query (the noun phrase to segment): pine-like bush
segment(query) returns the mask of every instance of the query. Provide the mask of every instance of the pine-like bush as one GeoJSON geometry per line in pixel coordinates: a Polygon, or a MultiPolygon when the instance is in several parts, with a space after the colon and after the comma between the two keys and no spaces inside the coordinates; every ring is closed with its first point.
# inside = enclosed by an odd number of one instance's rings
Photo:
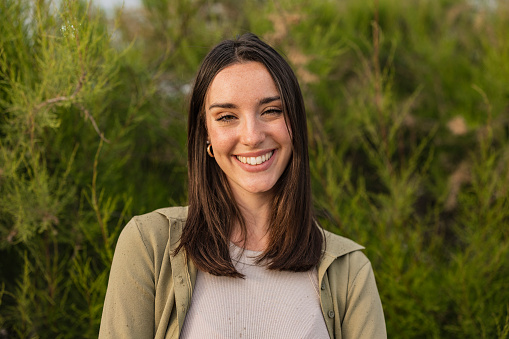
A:
{"type": "Polygon", "coordinates": [[[455,0],[374,0],[370,2],[321,0],[231,1],[144,0],[142,9],[120,10],[107,16],[90,2],[70,0],[59,1],[6,0],[0,3],[0,286],[0,338],[96,338],[111,260],[119,232],[133,214],[140,214],[164,206],[186,204],[186,98],[196,69],[209,48],[219,41],[252,30],[281,51],[292,64],[301,83],[308,111],[312,180],[316,210],[323,226],[363,244],[374,268],[390,338],[509,338],[509,325],[509,91],[509,7],[505,1],[455,0]]]}

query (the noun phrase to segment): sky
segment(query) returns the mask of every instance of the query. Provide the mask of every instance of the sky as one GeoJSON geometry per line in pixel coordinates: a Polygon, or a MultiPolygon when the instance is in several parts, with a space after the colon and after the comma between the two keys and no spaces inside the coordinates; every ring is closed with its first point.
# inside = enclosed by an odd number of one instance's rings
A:
{"type": "Polygon", "coordinates": [[[105,9],[105,10],[110,11],[119,6],[125,5],[125,8],[130,8],[137,7],[141,6],[141,0],[96,0],[93,2],[95,5],[99,5],[105,9]]]}
{"type": "MultiPolygon", "coordinates": [[[[94,5],[99,5],[109,12],[110,12],[116,7],[125,4],[125,8],[135,8],[141,6],[141,0],[93,0],[94,5]]],[[[498,0],[470,0],[472,4],[477,5],[486,5],[490,8],[495,8],[498,0]]]]}

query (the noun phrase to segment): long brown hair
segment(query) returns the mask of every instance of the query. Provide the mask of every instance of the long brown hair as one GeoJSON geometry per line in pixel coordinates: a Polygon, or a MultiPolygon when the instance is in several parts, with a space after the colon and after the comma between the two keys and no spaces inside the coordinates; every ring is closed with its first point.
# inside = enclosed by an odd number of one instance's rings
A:
{"type": "Polygon", "coordinates": [[[245,239],[246,231],[244,220],[236,203],[225,175],[214,159],[207,156],[206,149],[207,131],[204,104],[207,91],[214,78],[220,71],[233,64],[250,61],[258,62],[264,65],[272,76],[281,97],[285,120],[291,135],[293,151],[289,164],[276,184],[269,224],[269,244],[259,258],[259,262],[267,260],[268,269],[292,271],[308,271],[320,261],[323,239],[322,230],[315,224],[312,210],[306,115],[301,91],[295,75],[288,63],[271,47],[253,34],[247,33],[234,40],[225,40],[212,49],[205,58],[197,74],[191,96],[188,120],[188,159],[189,201],[188,217],[179,244],[174,253],[178,253],[183,247],[198,269],[216,275],[223,276],[242,277],[231,261],[229,249],[230,238],[235,222],[239,222],[245,239]]]}

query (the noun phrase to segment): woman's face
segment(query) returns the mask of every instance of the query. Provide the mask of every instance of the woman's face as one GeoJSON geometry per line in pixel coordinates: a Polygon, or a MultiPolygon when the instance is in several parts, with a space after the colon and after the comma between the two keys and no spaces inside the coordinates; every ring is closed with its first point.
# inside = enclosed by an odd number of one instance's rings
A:
{"type": "Polygon", "coordinates": [[[205,108],[208,139],[212,145],[215,160],[226,175],[234,195],[256,194],[269,193],[279,179],[286,167],[292,154],[292,143],[284,118],[282,103],[274,82],[264,65],[257,62],[247,62],[229,66],[218,73],[210,85],[205,100],[205,108]]]}

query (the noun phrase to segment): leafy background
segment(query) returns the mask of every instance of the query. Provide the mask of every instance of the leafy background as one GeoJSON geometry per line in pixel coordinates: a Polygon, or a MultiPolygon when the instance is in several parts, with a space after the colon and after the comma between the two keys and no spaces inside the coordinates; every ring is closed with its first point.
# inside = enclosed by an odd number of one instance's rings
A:
{"type": "Polygon", "coordinates": [[[202,58],[218,41],[252,30],[284,54],[295,70],[303,88],[308,113],[313,190],[317,212],[324,227],[362,243],[373,264],[391,338],[509,338],[509,3],[504,0],[341,0],[220,0],[143,0],[141,9],[119,10],[109,17],[91,2],[8,0],[0,2],[0,299],[0,338],[92,338],[97,336],[109,269],[118,234],[131,216],[166,206],[186,204],[186,105],[191,82],[202,58]]]}

